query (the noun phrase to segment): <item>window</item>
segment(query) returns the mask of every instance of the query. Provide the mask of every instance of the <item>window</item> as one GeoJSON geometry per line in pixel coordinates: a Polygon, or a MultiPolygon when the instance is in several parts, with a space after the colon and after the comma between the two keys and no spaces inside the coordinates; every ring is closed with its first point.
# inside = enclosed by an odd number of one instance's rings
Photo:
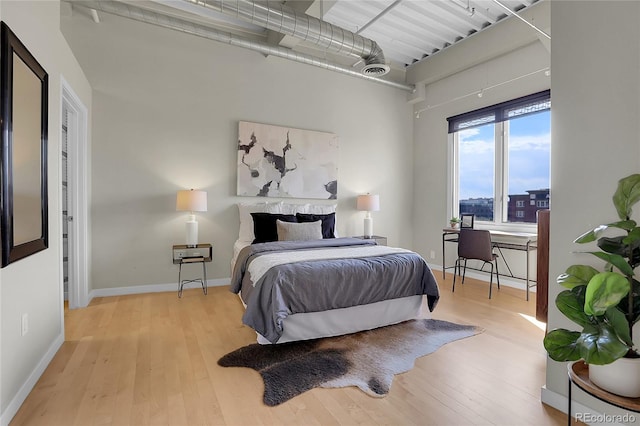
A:
{"type": "Polygon", "coordinates": [[[536,223],[536,210],[549,208],[550,118],[550,91],[545,91],[449,118],[449,131],[453,145],[451,168],[452,194],[452,215],[475,214],[476,220],[495,224],[536,223]]]}

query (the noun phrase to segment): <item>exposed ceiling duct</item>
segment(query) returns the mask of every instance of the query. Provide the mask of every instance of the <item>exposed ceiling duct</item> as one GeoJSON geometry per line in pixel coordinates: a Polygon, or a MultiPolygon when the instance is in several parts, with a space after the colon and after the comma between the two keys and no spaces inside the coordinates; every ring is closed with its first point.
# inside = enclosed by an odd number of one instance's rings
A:
{"type": "Polygon", "coordinates": [[[330,52],[355,56],[364,60],[365,65],[361,72],[366,75],[380,76],[388,73],[390,68],[385,62],[383,51],[375,41],[364,37],[319,19],[300,12],[277,1],[268,1],[258,2],[250,0],[183,0],[201,5],[277,32],[297,38],[316,45],[330,52]]]}
{"type": "Polygon", "coordinates": [[[341,73],[375,82],[410,92],[414,92],[414,86],[378,78],[369,74],[364,74],[347,67],[331,63],[329,61],[283,47],[271,45],[263,42],[245,39],[229,33],[173,16],[169,16],[136,6],[132,4],[115,1],[95,0],[64,0],[75,6],[80,6],[93,10],[97,10],[130,19],[174,30],[259,52],[265,55],[271,55],[341,73]]]}

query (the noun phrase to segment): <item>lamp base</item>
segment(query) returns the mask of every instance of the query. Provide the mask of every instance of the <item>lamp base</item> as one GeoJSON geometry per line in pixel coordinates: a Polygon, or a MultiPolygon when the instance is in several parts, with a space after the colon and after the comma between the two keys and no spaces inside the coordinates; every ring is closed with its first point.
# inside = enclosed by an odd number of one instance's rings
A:
{"type": "Polygon", "coordinates": [[[187,247],[196,247],[198,243],[198,223],[195,219],[195,215],[190,215],[189,220],[185,223],[186,231],[186,243],[187,247]]]}
{"type": "Polygon", "coordinates": [[[373,235],[373,222],[372,218],[369,216],[364,218],[364,234],[363,234],[365,239],[370,239],[373,235]]]}

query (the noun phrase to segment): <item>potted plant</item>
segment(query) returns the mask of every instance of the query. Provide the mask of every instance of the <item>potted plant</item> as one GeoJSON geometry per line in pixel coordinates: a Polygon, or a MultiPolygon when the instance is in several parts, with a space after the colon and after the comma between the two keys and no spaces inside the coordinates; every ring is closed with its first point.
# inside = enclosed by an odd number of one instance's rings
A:
{"type": "Polygon", "coordinates": [[[582,244],[596,241],[599,251],[587,252],[606,262],[602,272],[588,265],[571,265],[556,281],[567,289],[557,295],[556,306],[565,316],[583,328],[581,332],[564,329],[551,330],[544,338],[544,346],[551,358],[557,361],[572,361],[583,359],[589,366],[590,380],[599,387],[616,394],[631,397],[640,397],[640,357],[634,347],[632,330],[633,326],[640,318],[640,283],[635,277],[635,270],[640,264],[640,226],[630,218],[633,206],[640,200],[640,174],[634,174],[620,180],[612,200],[620,220],[596,227],[577,238],[574,242],[582,244]],[[615,236],[602,236],[615,230],[615,236]]]}
{"type": "Polygon", "coordinates": [[[460,224],[460,220],[459,218],[454,216],[450,220],[450,227],[455,229],[456,227],[457,229],[459,222],[460,224]]]}

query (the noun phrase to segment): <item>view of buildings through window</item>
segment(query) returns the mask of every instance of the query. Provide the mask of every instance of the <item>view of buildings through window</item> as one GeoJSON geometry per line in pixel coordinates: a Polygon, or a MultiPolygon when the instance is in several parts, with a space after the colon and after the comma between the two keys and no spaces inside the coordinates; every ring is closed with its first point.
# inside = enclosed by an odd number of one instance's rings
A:
{"type": "Polygon", "coordinates": [[[550,147],[550,111],[548,107],[543,111],[525,114],[503,121],[481,125],[460,130],[455,133],[457,156],[457,186],[459,214],[474,214],[479,221],[518,223],[536,223],[536,211],[550,208],[549,177],[550,147]]]}

